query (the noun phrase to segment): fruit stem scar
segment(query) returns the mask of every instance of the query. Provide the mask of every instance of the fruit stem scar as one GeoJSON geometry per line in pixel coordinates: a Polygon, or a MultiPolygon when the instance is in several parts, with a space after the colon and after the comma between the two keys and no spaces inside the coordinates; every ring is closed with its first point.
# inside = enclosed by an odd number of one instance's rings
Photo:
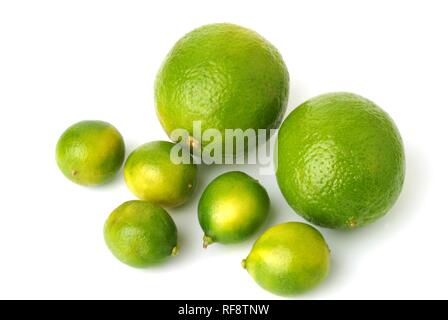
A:
{"type": "Polygon", "coordinates": [[[352,218],[348,220],[347,223],[349,228],[355,228],[357,226],[357,222],[355,218],[352,218]]]}
{"type": "Polygon", "coordinates": [[[179,252],[179,248],[177,245],[173,247],[171,254],[171,256],[176,256],[179,252]]]}
{"type": "Polygon", "coordinates": [[[75,176],[79,173],[75,170],[72,170],[71,172],[72,176],[75,176]]]}
{"type": "Polygon", "coordinates": [[[243,259],[241,262],[241,266],[245,269],[246,269],[246,259],[243,259]]]}
{"type": "Polygon", "coordinates": [[[209,245],[214,243],[213,239],[210,237],[204,234],[203,241],[203,248],[206,249],[209,245]]]}

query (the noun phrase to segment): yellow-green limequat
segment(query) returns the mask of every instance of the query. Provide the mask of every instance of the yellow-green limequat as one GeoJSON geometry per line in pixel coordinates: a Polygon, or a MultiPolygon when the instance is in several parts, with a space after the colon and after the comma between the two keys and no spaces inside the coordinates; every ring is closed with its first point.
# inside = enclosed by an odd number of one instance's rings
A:
{"type": "Polygon", "coordinates": [[[328,275],[330,268],[330,251],[323,237],[318,230],[307,224],[296,222],[289,222],[274,226],[267,230],[255,243],[247,258],[242,262],[243,266],[260,286],[273,293],[280,295],[288,296],[301,293],[314,287],[320,283],[328,275]]]}
{"type": "Polygon", "coordinates": [[[124,174],[125,180],[130,190],[139,198],[166,207],[173,207],[181,205],[191,197],[196,185],[196,180],[197,168],[192,159],[189,163],[182,163],[178,164],[173,162],[170,157],[171,150],[174,144],[166,141],[155,141],[143,145],[134,150],[129,156],[125,163],[124,174]]]}
{"type": "Polygon", "coordinates": [[[174,222],[170,216],[163,208],[145,201],[137,200],[132,200],[124,203],[118,207],[111,213],[106,222],[104,228],[104,237],[107,245],[116,258],[124,263],[134,267],[145,267],[153,265],[162,261],[167,257],[176,255],[178,251],[177,240],[177,230],[174,222]]]}
{"type": "Polygon", "coordinates": [[[205,247],[212,243],[216,242],[225,244],[230,243],[240,242],[248,238],[261,226],[268,216],[270,201],[269,197],[265,189],[259,182],[243,172],[234,171],[222,174],[213,180],[205,189],[200,199],[198,207],[198,216],[200,224],[204,232],[203,245],[205,247]]]}
{"type": "Polygon", "coordinates": [[[72,181],[81,185],[96,185],[104,183],[113,178],[121,167],[124,160],[125,152],[125,147],[123,139],[121,135],[116,128],[107,122],[99,121],[81,121],[69,127],[60,137],[56,147],[56,160],[60,169],[65,176],[72,181]]]}

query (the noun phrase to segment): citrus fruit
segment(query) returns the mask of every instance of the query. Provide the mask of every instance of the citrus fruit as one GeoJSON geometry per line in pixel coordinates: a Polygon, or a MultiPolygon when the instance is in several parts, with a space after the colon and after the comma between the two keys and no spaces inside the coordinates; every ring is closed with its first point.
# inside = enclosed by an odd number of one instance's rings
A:
{"type": "Polygon", "coordinates": [[[137,197],[160,205],[166,207],[173,207],[183,204],[193,193],[196,183],[196,177],[197,169],[192,159],[187,163],[173,163],[170,157],[172,148],[175,144],[165,141],[155,141],[143,145],[134,150],[129,156],[125,163],[124,172],[125,180],[129,188],[137,197]]]}
{"type": "Polygon", "coordinates": [[[260,286],[273,293],[281,295],[290,295],[297,294],[312,288],[322,281],[328,274],[330,267],[330,251],[323,237],[318,230],[311,226],[300,222],[289,222],[274,226],[267,230],[255,243],[249,255],[242,263],[249,273],[260,286]]]}
{"type": "Polygon", "coordinates": [[[133,200],[124,203],[115,209],[110,215],[105,223],[104,230],[104,237],[107,245],[116,258],[124,263],[134,267],[145,267],[159,262],[171,255],[176,255],[178,250],[177,243],[177,230],[174,222],[170,216],[163,208],[145,201],[137,200],[133,200]]]}
{"type": "Polygon", "coordinates": [[[371,223],[385,214],[397,200],[403,185],[405,169],[405,158],[401,137],[392,119],[374,103],[358,95],[347,93],[329,93],[310,99],[297,108],[289,115],[280,128],[277,144],[278,149],[277,162],[277,179],[279,187],[290,206],[298,213],[315,224],[330,228],[351,229],[371,223]]]}
{"type": "Polygon", "coordinates": [[[59,167],[62,172],[67,178],[76,183],[83,185],[95,185],[103,183],[111,179],[118,171],[123,163],[125,152],[125,147],[123,139],[121,135],[116,128],[107,122],[99,121],[81,121],[69,127],[60,137],[56,147],[56,160],[59,167]]]}
{"type": "MultiPolygon", "coordinates": [[[[289,75],[281,56],[275,47],[254,31],[232,24],[221,23],[206,25],[192,31],[179,40],[170,51],[159,71],[155,83],[156,111],[162,126],[169,135],[176,129],[186,129],[189,133],[193,147],[203,147],[209,143],[203,140],[196,144],[198,138],[193,133],[193,121],[200,121],[202,130],[215,129],[220,132],[225,146],[225,129],[266,129],[277,128],[283,117],[287,103],[289,87],[289,75]]],[[[236,149],[224,150],[229,154],[234,154],[236,149]]]]}
{"type": "Polygon", "coordinates": [[[213,242],[226,243],[233,243],[242,241],[246,239],[258,229],[266,219],[269,211],[270,201],[269,197],[266,191],[259,182],[243,172],[235,171],[225,173],[217,177],[206,187],[200,199],[198,207],[198,216],[200,224],[204,232],[204,248],[213,242]]]}

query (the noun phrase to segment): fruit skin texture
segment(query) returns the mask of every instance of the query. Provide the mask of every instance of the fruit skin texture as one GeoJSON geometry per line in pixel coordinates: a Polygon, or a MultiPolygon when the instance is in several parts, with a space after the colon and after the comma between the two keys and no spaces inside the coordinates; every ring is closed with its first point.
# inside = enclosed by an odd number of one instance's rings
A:
{"type": "Polygon", "coordinates": [[[225,173],[217,177],[207,186],[202,195],[198,207],[198,216],[200,224],[205,234],[204,239],[204,247],[214,242],[225,243],[233,243],[243,241],[253,234],[263,223],[266,219],[269,211],[270,201],[268,194],[262,185],[256,180],[244,173],[237,171],[225,173]]]}
{"type": "Polygon", "coordinates": [[[125,152],[125,147],[123,139],[117,129],[107,122],[99,121],[81,121],[69,127],[60,137],[56,147],[56,160],[59,167],[62,172],[67,178],[76,183],[82,185],[96,185],[104,183],[111,179],[119,170],[124,160],[125,152]]]}
{"type": "MultiPolygon", "coordinates": [[[[159,71],[155,83],[156,110],[159,120],[169,136],[174,129],[182,128],[188,130],[191,137],[193,133],[193,121],[201,121],[202,130],[214,128],[220,131],[224,139],[224,129],[263,129],[277,128],[283,117],[287,103],[289,88],[289,75],[281,56],[275,47],[255,32],[237,25],[224,23],[206,25],[192,31],[179,40],[169,53],[159,71]]],[[[208,143],[202,141],[203,146],[208,143]]]]}
{"type": "Polygon", "coordinates": [[[258,284],[265,289],[273,293],[284,296],[297,294],[312,288],[322,281],[328,274],[330,267],[330,251],[323,237],[318,230],[311,226],[300,222],[289,222],[274,226],[267,230],[255,243],[248,257],[243,261],[243,265],[258,284]]]}
{"type": "Polygon", "coordinates": [[[176,164],[171,161],[170,156],[171,149],[175,144],[165,141],[154,141],[143,145],[134,150],[129,156],[125,163],[124,174],[125,180],[130,190],[139,198],[166,207],[173,207],[181,205],[190,198],[193,193],[196,183],[197,168],[192,159],[189,164],[176,164]]]}
{"type": "Polygon", "coordinates": [[[104,228],[104,237],[107,245],[115,257],[124,263],[134,267],[146,267],[160,262],[169,256],[177,254],[177,230],[174,222],[168,213],[162,208],[148,202],[139,200],[132,200],[124,203],[118,207],[111,213],[106,222],[104,228]]]}
{"type": "Polygon", "coordinates": [[[351,229],[365,225],[372,222],[386,214],[398,198],[404,181],[405,167],[405,159],[402,141],[398,130],[393,121],[385,112],[372,102],[358,95],[343,92],[326,94],[310,99],[297,108],[289,115],[280,128],[277,144],[278,149],[277,162],[277,182],[286,200],[293,209],[311,222],[328,228],[351,229]]]}

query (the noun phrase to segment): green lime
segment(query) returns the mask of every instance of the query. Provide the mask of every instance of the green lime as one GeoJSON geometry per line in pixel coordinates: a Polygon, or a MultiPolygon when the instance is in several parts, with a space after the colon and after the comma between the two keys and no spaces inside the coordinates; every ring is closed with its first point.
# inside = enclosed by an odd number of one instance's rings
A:
{"type": "MultiPolygon", "coordinates": [[[[206,25],[192,31],[179,40],[170,51],[159,71],[155,83],[156,109],[160,122],[170,136],[173,130],[181,128],[187,130],[192,138],[196,138],[193,133],[193,121],[201,121],[201,130],[217,129],[225,142],[225,129],[266,129],[277,128],[283,117],[287,103],[289,87],[289,77],[287,69],[281,56],[275,47],[254,31],[233,24],[221,23],[206,25]]],[[[229,154],[235,153],[235,149],[225,151],[229,154]]],[[[209,143],[206,141],[201,141],[203,147],[209,143]]]]}
{"type": "Polygon", "coordinates": [[[269,211],[270,201],[269,197],[266,191],[259,182],[243,172],[235,171],[225,173],[217,177],[207,186],[202,195],[198,207],[198,216],[200,224],[204,232],[204,247],[214,242],[225,243],[233,243],[243,241],[253,234],[263,223],[266,219],[269,211]]]}
{"type": "Polygon", "coordinates": [[[124,263],[134,267],[146,267],[157,263],[172,255],[176,255],[178,250],[177,243],[177,230],[174,222],[168,213],[162,208],[148,202],[139,200],[132,200],[124,203],[118,207],[111,213],[106,222],[104,228],[104,237],[107,245],[116,258],[124,263]]]}
{"type": "Polygon", "coordinates": [[[281,295],[290,295],[297,294],[310,289],[314,287],[322,281],[328,274],[330,267],[330,251],[323,237],[318,230],[311,226],[300,222],[290,222],[277,225],[267,230],[255,243],[248,257],[243,261],[243,265],[258,284],[265,289],[273,293],[281,295]]]}
{"type": "Polygon", "coordinates": [[[281,126],[278,137],[277,180],[280,188],[289,205],[298,213],[313,223],[330,228],[356,228],[372,222],[386,214],[398,198],[403,185],[405,170],[405,159],[403,145],[399,132],[391,118],[374,103],[360,96],[349,93],[329,93],[308,100],[290,114],[281,126]]]}
{"type": "Polygon", "coordinates": [[[193,193],[196,183],[196,178],[197,168],[192,159],[186,164],[173,162],[171,158],[171,151],[174,144],[170,142],[162,141],[155,141],[143,145],[134,150],[129,156],[125,163],[124,174],[125,180],[130,190],[139,198],[158,204],[165,207],[174,207],[182,204],[190,198],[193,193]]]}
{"type": "Polygon", "coordinates": [[[67,178],[76,183],[83,185],[95,185],[104,183],[112,178],[118,171],[123,163],[125,152],[125,147],[123,139],[121,135],[116,128],[107,122],[99,121],[81,121],[69,127],[60,137],[56,149],[56,160],[59,167],[62,172],[67,178]]]}

